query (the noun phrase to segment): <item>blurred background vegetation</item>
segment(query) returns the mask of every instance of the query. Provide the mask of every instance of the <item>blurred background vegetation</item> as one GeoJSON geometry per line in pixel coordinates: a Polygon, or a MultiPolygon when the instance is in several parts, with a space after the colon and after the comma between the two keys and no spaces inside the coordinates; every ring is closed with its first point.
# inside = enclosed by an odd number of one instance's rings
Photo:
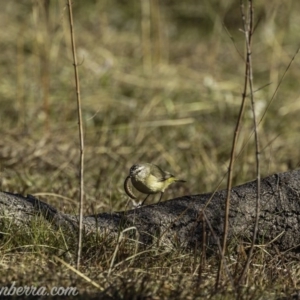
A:
{"type": "MultiPolygon", "coordinates": [[[[124,209],[128,199],[123,190],[123,182],[131,165],[137,162],[152,162],[188,181],[184,186],[174,186],[166,192],[165,199],[186,194],[195,194],[213,191],[227,171],[233,135],[240,104],[244,81],[244,40],[239,1],[194,1],[152,1],[103,0],[99,1],[73,1],[74,18],[85,132],[85,173],[86,213],[124,209]]],[[[77,212],[79,149],[76,103],[68,18],[65,1],[1,1],[0,22],[0,67],[1,138],[0,142],[1,190],[34,194],[43,198],[65,212],[77,212]]],[[[299,17],[300,1],[255,1],[255,31],[252,50],[255,94],[258,117],[262,117],[284,73],[299,45],[300,21],[299,17]]],[[[260,135],[262,176],[296,168],[299,164],[299,109],[299,59],[297,55],[260,125],[260,135]]],[[[255,160],[252,131],[253,124],[250,104],[248,100],[238,144],[239,157],[235,164],[234,185],[255,179],[255,160]]],[[[226,179],[220,187],[225,187],[226,179]]]]}

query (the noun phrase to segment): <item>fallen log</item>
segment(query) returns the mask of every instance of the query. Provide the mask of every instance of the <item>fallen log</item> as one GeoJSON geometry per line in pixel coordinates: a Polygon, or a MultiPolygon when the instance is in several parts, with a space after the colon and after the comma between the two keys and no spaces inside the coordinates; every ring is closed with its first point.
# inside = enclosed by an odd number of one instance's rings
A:
{"type": "MultiPolygon", "coordinates": [[[[204,194],[185,196],[123,212],[103,213],[83,217],[84,228],[86,232],[97,232],[115,235],[126,228],[133,227],[141,242],[147,245],[158,241],[165,245],[174,245],[182,247],[194,247],[202,242],[204,228],[208,235],[208,245],[216,243],[216,239],[221,238],[223,229],[226,190],[221,190],[214,194],[210,193],[204,194]],[[210,201],[203,213],[203,207],[209,199],[210,201]]],[[[261,180],[261,203],[259,221],[258,234],[256,243],[261,244],[271,243],[282,251],[289,251],[300,254],[300,170],[271,175],[261,180]]],[[[60,212],[50,205],[30,195],[26,196],[4,192],[0,192],[0,208],[1,216],[7,218],[18,224],[28,224],[33,216],[40,215],[57,226],[66,226],[76,230],[78,225],[78,217],[60,212]]],[[[256,182],[252,181],[233,188],[231,193],[229,223],[230,223],[228,239],[250,241],[252,237],[255,219],[256,182]]]]}

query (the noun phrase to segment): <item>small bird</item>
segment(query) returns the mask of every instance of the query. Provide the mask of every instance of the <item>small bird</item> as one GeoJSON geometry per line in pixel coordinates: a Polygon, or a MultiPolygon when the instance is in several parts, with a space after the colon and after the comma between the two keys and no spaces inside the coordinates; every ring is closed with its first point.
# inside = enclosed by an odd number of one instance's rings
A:
{"type": "Polygon", "coordinates": [[[165,190],[168,186],[174,182],[187,182],[184,180],[178,179],[173,175],[167,171],[163,171],[161,168],[156,165],[148,163],[142,163],[140,164],[136,164],[131,167],[129,172],[129,176],[125,179],[124,186],[125,191],[130,198],[135,199],[137,198],[130,189],[128,182],[130,178],[134,187],[141,193],[148,194],[141,204],[142,206],[151,194],[161,193],[158,204],[161,200],[165,190]]]}

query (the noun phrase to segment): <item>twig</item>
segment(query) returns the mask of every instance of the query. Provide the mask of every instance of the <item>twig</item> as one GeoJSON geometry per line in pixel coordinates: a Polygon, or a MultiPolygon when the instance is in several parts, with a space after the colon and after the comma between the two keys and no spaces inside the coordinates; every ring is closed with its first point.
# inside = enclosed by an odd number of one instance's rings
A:
{"type": "Polygon", "coordinates": [[[215,288],[218,288],[225,257],[226,248],[227,240],[229,225],[229,216],[230,200],[232,184],[233,170],[234,163],[235,159],[235,155],[236,145],[239,133],[245,106],[245,102],[247,95],[247,91],[248,81],[247,77],[249,72],[248,70],[249,66],[248,61],[248,56],[247,58],[245,68],[245,74],[244,87],[242,95],[242,100],[241,104],[238,118],[236,126],[232,143],[232,146],[229,166],[228,170],[227,185],[227,194],[225,208],[224,233],[223,234],[222,247],[221,258],[219,264],[216,281],[215,288]]]}
{"type": "Polygon", "coordinates": [[[76,89],[77,103],[78,121],[79,129],[80,151],[80,174],[79,183],[80,187],[79,192],[79,199],[80,203],[79,208],[79,231],[78,235],[77,256],[77,270],[80,266],[81,253],[82,249],[82,238],[83,224],[82,226],[83,218],[83,207],[84,185],[84,138],[82,120],[81,104],[80,89],[78,69],[75,41],[73,25],[72,4],[71,0],[68,0],[67,5],[68,5],[69,13],[70,28],[73,60],[75,79],[76,89]]]}
{"type": "MultiPolygon", "coordinates": [[[[260,191],[261,187],[260,186],[261,182],[260,167],[260,150],[259,145],[258,126],[256,117],[254,96],[253,89],[253,77],[252,66],[251,49],[251,45],[253,30],[253,22],[254,16],[253,5],[252,0],[248,0],[249,4],[249,23],[247,23],[243,16],[244,27],[244,31],[246,43],[247,51],[247,61],[249,66],[248,69],[248,76],[250,93],[250,97],[252,109],[254,130],[255,139],[256,157],[256,177],[257,187],[256,210],[255,223],[251,245],[247,259],[241,275],[239,279],[239,283],[241,283],[247,272],[249,267],[253,252],[258,230],[259,217],[260,209],[260,191]]],[[[244,15],[243,9],[241,14],[244,15]]],[[[243,8],[241,5],[241,9],[243,8]]]]}

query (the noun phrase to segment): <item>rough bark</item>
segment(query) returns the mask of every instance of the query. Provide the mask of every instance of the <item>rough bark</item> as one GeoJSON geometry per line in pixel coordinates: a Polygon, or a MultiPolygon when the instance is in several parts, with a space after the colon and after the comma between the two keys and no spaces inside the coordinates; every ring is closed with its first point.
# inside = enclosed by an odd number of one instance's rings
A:
{"type": "MultiPolygon", "coordinates": [[[[164,245],[174,245],[182,247],[193,247],[202,243],[203,216],[200,212],[207,201],[211,198],[212,194],[202,194],[182,197],[124,212],[104,213],[84,217],[85,231],[98,231],[107,234],[115,235],[126,228],[133,226],[137,228],[139,239],[147,245],[158,241],[164,245]]],[[[287,250],[300,254],[300,170],[271,175],[261,181],[261,202],[258,235],[257,243],[274,245],[283,252],[287,250]]],[[[47,204],[30,195],[26,197],[15,194],[0,192],[0,208],[1,214],[17,223],[29,223],[32,216],[40,214],[57,226],[66,226],[77,229],[77,216],[64,214],[47,204]]],[[[229,238],[233,241],[238,240],[251,241],[255,217],[256,182],[254,181],[233,188],[231,197],[229,238]]],[[[215,193],[205,210],[205,215],[209,223],[205,222],[205,230],[208,235],[208,244],[217,244],[209,225],[213,229],[213,233],[220,238],[222,234],[223,226],[226,189],[215,193]]]]}

